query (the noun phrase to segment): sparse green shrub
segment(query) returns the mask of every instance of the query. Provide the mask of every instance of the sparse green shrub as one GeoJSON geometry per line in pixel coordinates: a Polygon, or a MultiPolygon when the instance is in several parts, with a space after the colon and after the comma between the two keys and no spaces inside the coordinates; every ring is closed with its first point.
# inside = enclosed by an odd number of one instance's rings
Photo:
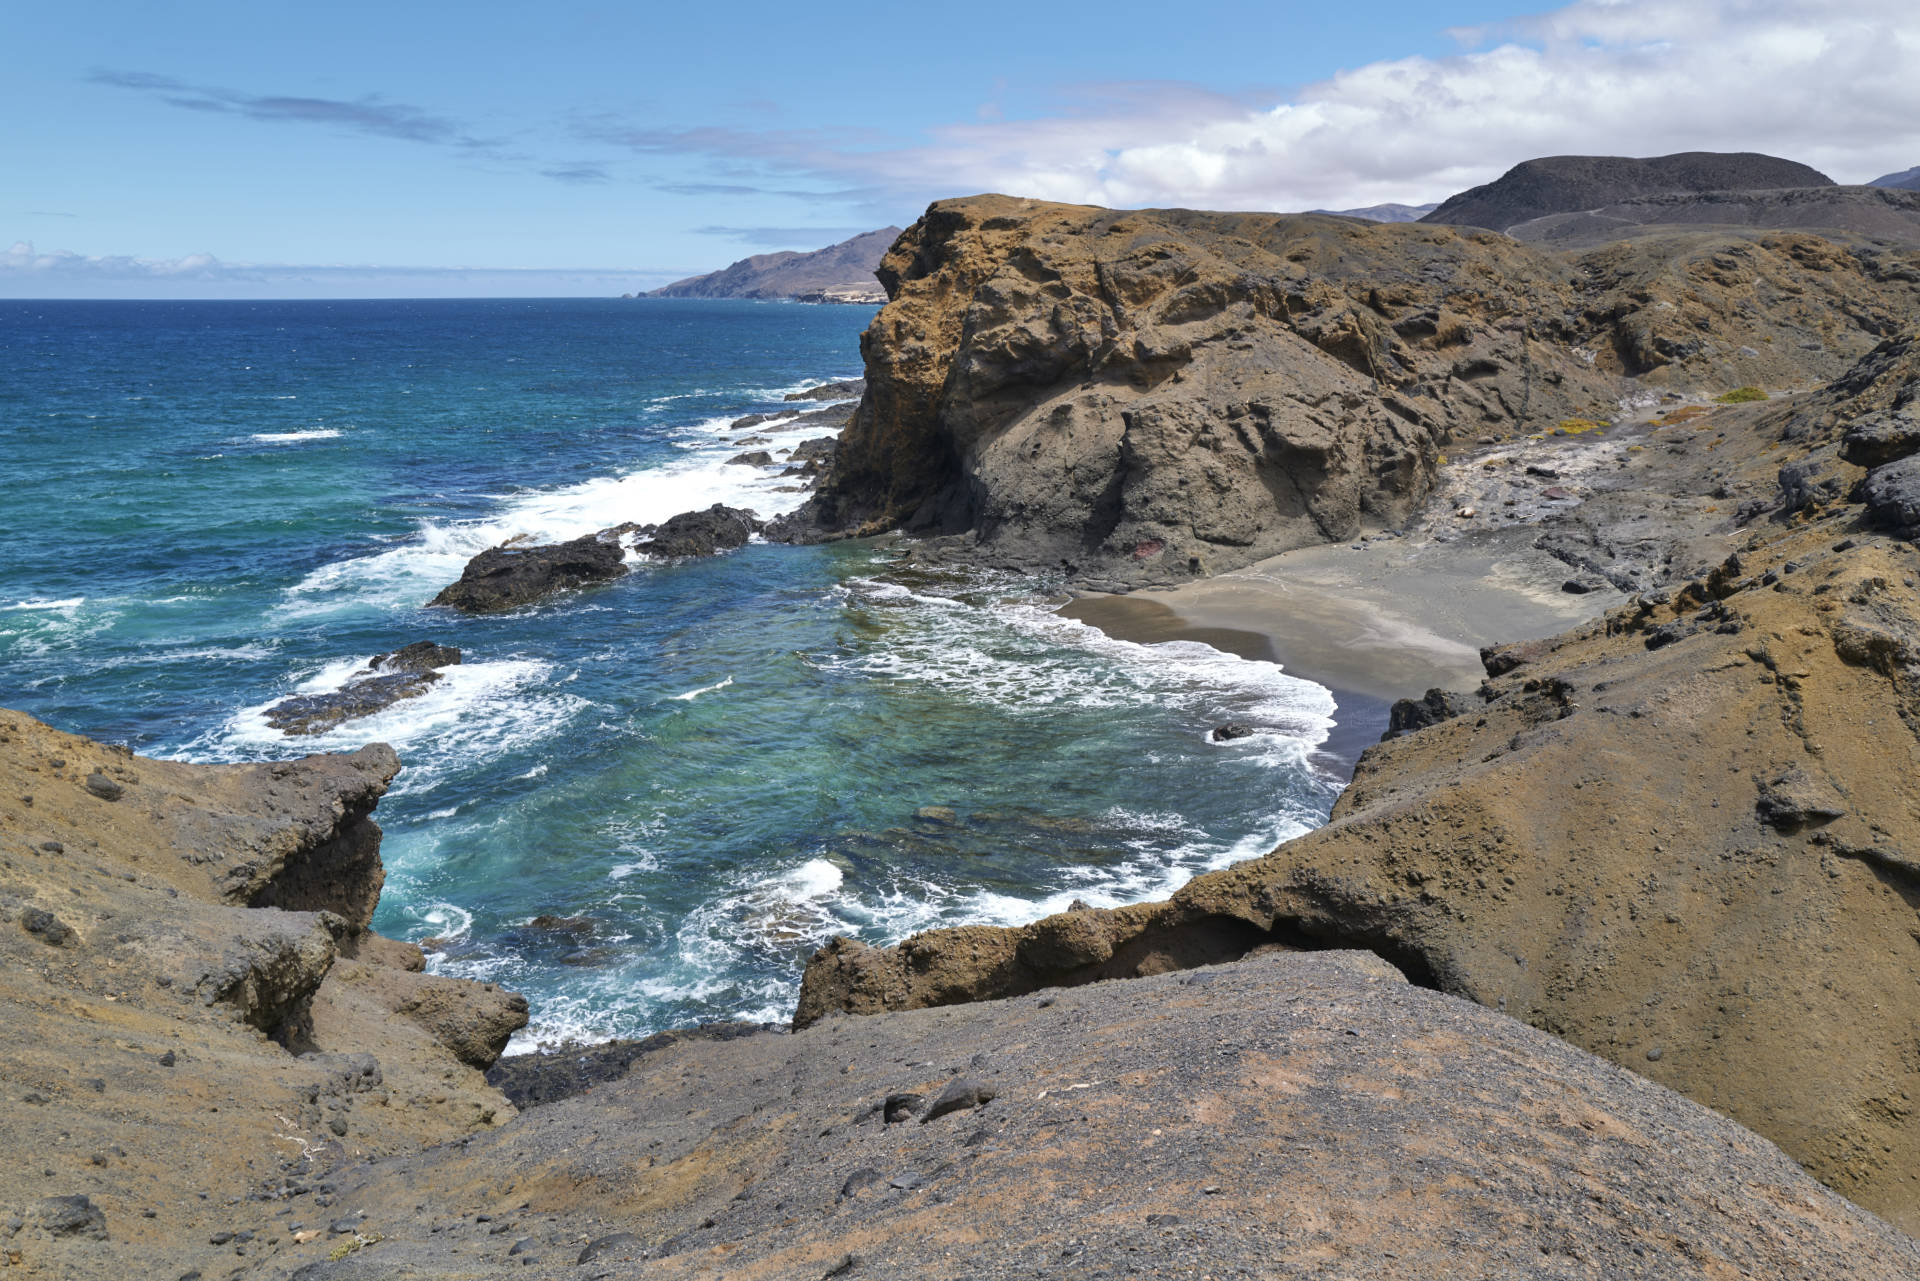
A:
{"type": "Polygon", "coordinates": [[[1718,403],[1727,404],[1736,404],[1760,402],[1770,399],[1768,394],[1760,388],[1749,385],[1732,390],[1715,398],[1718,403]]]}

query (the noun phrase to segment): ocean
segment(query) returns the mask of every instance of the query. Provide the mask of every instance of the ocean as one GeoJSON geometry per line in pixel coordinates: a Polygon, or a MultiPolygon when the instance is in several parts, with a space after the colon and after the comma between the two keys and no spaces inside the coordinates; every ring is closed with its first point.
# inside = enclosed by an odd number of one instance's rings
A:
{"type": "MultiPolygon", "coordinates": [[[[872,309],[678,300],[0,303],[0,704],[149,755],[204,762],[284,758],[389,741],[405,766],[378,811],[389,875],[375,927],[428,945],[432,970],[497,981],[529,996],[533,1020],[509,1051],[728,1019],[785,1020],[808,954],[837,933],[885,944],[931,926],[1027,922],[1079,900],[1103,906],[1165,895],[1196,873],[1253,856],[1324,821],[1342,774],[1324,750],[1337,710],[1332,692],[1281,670],[1188,641],[1136,646],[1056,615],[1057,583],[904,564],[891,545],[751,546],[711,560],[638,564],[619,582],[500,616],[467,618],[425,604],[477,552],[516,535],[546,542],[725,502],[772,516],[803,500],[779,469],[735,465],[738,416],[788,409],[784,394],[859,374],[858,336],[872,309]],[[317,737],[288,737],[268,726],[264,711],[289,694],[332,689],[374,654],[425,638],[461,647],[465,658],[425,695],[317,737]],[[1208,731],[1227,720],[1256,726],[1253,737],[1214,744],[1208,731]]],[[[780,451],[813,434],[760,427],[780,451]]]]}

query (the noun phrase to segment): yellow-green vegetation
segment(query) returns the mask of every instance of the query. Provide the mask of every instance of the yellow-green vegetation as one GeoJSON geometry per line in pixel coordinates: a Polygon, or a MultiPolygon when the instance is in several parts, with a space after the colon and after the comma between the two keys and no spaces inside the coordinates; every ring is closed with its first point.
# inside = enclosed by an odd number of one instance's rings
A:
{"type": "Polygon", "coordinates": [[[364,1235],[356,1233],[350,1240],[334,1248],[328,1255],[329,1261],[338,1262],[366,1247],[376,1244],[384,1239],[380,1234],[364,1235]]]}
{"type": "Polygon", "coordinates": [[[1582,418],[1570,418],[1559,422],[1555,434],[1576,435],[1594,431],[1602,431],[1609,427],[1609,423],[1582,418]]]}
{"type": "Polygon", "coordinates": [[[1748,385],[1727,392],[1715,398],[1718,403],[1727,404],[1736,404],[1760,402],[1770,399],[1768,394],[1760,388],[1748,385]]]}

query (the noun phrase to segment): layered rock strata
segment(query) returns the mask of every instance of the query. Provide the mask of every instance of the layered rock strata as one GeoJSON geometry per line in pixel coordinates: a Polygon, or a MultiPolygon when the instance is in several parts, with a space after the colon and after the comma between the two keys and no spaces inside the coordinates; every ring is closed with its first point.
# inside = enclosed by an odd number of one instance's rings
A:
{"type": "Polygon", "coordinates": [[[1371,225],[1329,217],[1106,210],[987,196],[937,203],[893,245],[879,272],[892,298],[863,337],[868,388],[820,493],[769,535],[797,541],[886,531],[966,535],[942,551],[1101,588],[1179,582],[1303,545],[1403,526],[1432,488],[1443,450],[1481,438],[1615,416],[1621,401],[1671,388],[1802,385],[1834,376],[1912,313],[1920,279],[1911,247],[1845,243],[1801,232],[1679,234],[1562,257],[1488,233],[1422,225],[1371,225]]]}
{"type": "Polygon", "coordinates": [[[200,766],[144,759],[0,710],[0,1144],[0,1255],[43,1277],[223,1275],[269,1235],[233,1242],[272,1206],[299,1205],[306,1220],[324,1217],[328,1172],[351,1159],[458,1137],[507,1119],[514,1110],[481,1076],[527,1016],[525,1000],[492,986],[424,974],[420,950],[368,929],[383,877],[373,810],[399,765],[386,746],[269,765],[200,766]]]}

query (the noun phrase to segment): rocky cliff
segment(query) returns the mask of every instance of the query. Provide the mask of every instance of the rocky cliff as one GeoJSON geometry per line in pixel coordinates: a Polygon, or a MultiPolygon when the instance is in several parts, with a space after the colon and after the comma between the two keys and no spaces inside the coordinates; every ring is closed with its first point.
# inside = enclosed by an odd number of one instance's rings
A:
{"type": "Polygon", "coordinates": [[[896,243],[879,269],[891,299],[862,339],[869,386],[823,490],[774,536],[817,538],[887,530],[966,535],[941,550],[1101,588],[1179,582],[1307,544],[1402,526],[1431,490],[1441,453],[1477,440],[1616,415],[1620,400],[1673,388],[1801,385],[1837,374],[1910,313],[1920,279],[1914,249],[1796,233],[1672,234],[1570,256],[1543,252],[1490,233],[1421,225],[1369,225],[1330,217],[1105,210],[988,196],[938,203],[896,243]]]}
{"type": "Polygon", "coordinates": [[[1417,981],[1503,1010],[1693,1097],[1771,1137],[1825,1182],[1904,1225],[1920,1224],[1920,1069],[1911,1038],[1920,1021],[1920,954],[1914,947],[1920,864],[1920,561],[1906,513],[1920,502],[1920,338],[1909,332],[1884,343],[1822,392],[1781,404],[1678,415],[1648,443],[1713,459],[1700,476],[1777,475],[1770,499],[1722,514],[1736,551],[1699,578],[1643,595],[1555,641],[1489,650],[1480,690],[1434,701],[1438,722],[1370,749],[1325,827],[1255,860],[1196,879],[1166,903],[1065,913],[1020,930],[933,931],[884,952],[842,940],[817,956],[805,976],[798,1023],[831,1011],[922,1007],[1218,962],[1262,946],[1373,948],[1417,981]]]}
{"type": "Polygon", "coordinates": [[[1536,158],[1515,166],[1495,181],[1452,196],[1421,220],[1431,223],[1476,226],[1502,231],[1536,218],[1612,205],[1639,197],[1676,193],[1752,191],[1830,186],[1832,179],[1806,165],[1756,153],[1689,152],[1659,157],[1563,156],[1536,158]]]}
{"type": "Polygon", "coordinates": [[[526,1018],[525,1000],[494,987],[424,974],[419,949],[379,937],[368,928],[384,876],[373,809],[400,765],[386,746],[271,765],[198,766],[145,759],[0,710],[0,1147],[0,1257],[44,1277],[179,1276],[198,1262],[211,1273],[287,1234],[265,1208],[298,1205],[309,1222],[327,1218],[329,1172],[352,1159],[456,1138],[505,1120],[514,1110],[480,1075],[526,1018]]]}

